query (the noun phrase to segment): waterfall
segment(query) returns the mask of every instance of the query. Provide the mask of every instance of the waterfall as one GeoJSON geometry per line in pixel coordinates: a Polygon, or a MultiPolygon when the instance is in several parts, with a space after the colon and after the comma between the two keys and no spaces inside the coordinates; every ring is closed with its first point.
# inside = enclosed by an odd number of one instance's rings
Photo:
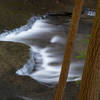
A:
{"type": "MultiPolygon", "coordinates": [[[[25,76],[25,75],[33,78],[41,83],[52,84],[57,84],[57,82],[58,82],[61,69],[61,66],[63,58],[66,41],[68,30],[69,24],[66,24],[66,28],[67,30],[66,32],[65,28],[61,27],[61,25],[52,24],[50,19],[43,19],[39,17],[32,17],[28,22],[26,25],[22,26],[19,28],[13,29],[15,30],[5,32],[0,35],[0,41],[9,41],[23,43],[29,46],[30,46],[30,57],[26,63],[26,64],[16,71],[16,74],[20,75],[25,76]]],[[[73,81],[80,80],[83,68],[83,63],[81,62],[72,62],[70,66],[69,74],[68,76],[68,80],[66,81],[73,81]]]]}

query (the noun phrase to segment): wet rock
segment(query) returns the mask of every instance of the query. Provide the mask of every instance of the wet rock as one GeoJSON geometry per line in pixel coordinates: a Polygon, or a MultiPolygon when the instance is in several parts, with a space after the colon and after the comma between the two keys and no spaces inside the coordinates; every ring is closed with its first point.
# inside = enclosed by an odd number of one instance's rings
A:
{"type": "Polygon", "coordinates": [[[49,89],[46,86],[40,85],[41,84],[37,82],[31,78],[27,76],[20,76],[16,75],[16,71],[24,65],[29,57],[29,47],[25,45],[17,43],[7,42],[0,42],[0,100],[4,100],[11,97],[18,95],[19,96],[24,96],[22,95],[28,96],[32,96],[34,94],[40,93],[45,91],[49,89]]]}
{"type": "Polygon", "coordinates": [[[24,99],[16,97],[12,98],[5,99],[8,100],[24,100],[24,99]]]}
{"type": "Polygon", "coordinates": [[[25,45],[17,43],[5,42],[0,42],[0,76],[7,72],[11,72],[9,73],[12,74],[18,69],[25,64],[26,60],[27,61],[29,57],[29,47],[25,45]]]}
{"type": "MultiPolygon", "coordinates": [[[[26,62],[29,57],[29,47],[25,45],[17,43],[7,42],[0,42],[0,100],[23,100],[25,99],[24,98],[28,98],[28,97],[32,99],[40,100],[41,99],[45,100],[49,100],[53,99],[55,95],[56,87],[53,87],[49,88],[49,87],[39,83],[31,78],[27,76],[19,76],[15,74],[17,69],[18,69],[26,62]],[[17,97],[24,97],[23,99],[17,97]]],[[[65,100],[67,95],[68,100],[75,100],[77,99],[70,99],[71,97],[71,95],[75,98],[78,90],[77,85],[76,87],[75,83],[68,83],[65,94],[65,98],[64,98],[65,100]],[[74,92],[73,90],[74,88],[74,92]]],[[[25,100],[29,100],[30,99],[26,99],[25,100]]]]}
{"type": "MultiPolygon", "coordinates": [[[[74,5],[75,0],[61,0],[61,2],[60,3],[56,3],[56,0],[51,0],[50,4],[49,1],[50,0],[1,0],[0,3],[0,30],[1,32],[5,30],[8,30],[16,28],[21,26],[27,23],[27,21],[31,16],[36,15],[34,16],[39,15],[43,15],[47,13],[48,12],[53,12],[57,13],[55,12],[59,11],[72,12],[74,5]]],[[[84,5],[85,8],[91,8],[95,9],[97,1],[98,0],[85,0],[84,5]]]]}

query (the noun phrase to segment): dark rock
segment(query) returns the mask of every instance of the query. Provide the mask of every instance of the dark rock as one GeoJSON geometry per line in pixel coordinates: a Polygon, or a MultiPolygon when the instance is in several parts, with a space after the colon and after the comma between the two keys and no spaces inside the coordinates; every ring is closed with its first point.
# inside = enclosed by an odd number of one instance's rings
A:
{"type": "Polygon", "coordinates": [[[15,98],[8,98],[5,100],[24,100],[24,99],[17,97],[13,97],[15,98]]]}
{"type": "MultiPolygon", "coordinates": [[[[49,12],[55,12],[62,11],[72,13],[73,8],[75,3],[75,0],[61,0],[61,2],[57,4],[56,1],[57,0],[51,0],[49,4],[49,0],[0,0],[0,32],[5,31],[3,30],[8,30],[16,28],[21,26],[27,23],[27,21],[31,16],[35,15],[35,16],[39,15],[43,15],[49,12]]],[[[97,0],[85,0],[84,4],[84,8],[94,8],[94,9],[96,8],[97,0]]]]}
{"type": "Polygon", "coordinates": [[[47,92],[48,88],[46,86],[40,85],[41,84],[37,82],[31,78],[27,76],[20,76],[16,75],[16,71],[24,65],[29,57],[29,47],[23,44],[8,42],[0,42],[0,100],[6,100],[2,98],[8,98],[16,96],[16,95],[21,96],[33,96],[34,94],[38,94],[42,92],[47,92]]]}
{"type": "Polygon", "coordinates": [[[23,66],[28,59],[29,57],[29,47],[25,45],[17,43],[5,42],[0,42],[0,76],[4,74],[5,73],[10,72],[8,73],[12,74],[18,69],[23,66]]]}

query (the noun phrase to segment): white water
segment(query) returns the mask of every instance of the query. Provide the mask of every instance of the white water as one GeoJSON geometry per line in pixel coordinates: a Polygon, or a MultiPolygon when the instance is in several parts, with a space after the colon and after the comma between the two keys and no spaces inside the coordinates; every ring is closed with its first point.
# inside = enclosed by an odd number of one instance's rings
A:
{"type": "MultiPolygon", "coordinates": [[[[25,75],[29,76],[38,81],[44,83],[51,84],[51,83],[55,84],[58,82],[61,68],[62,60],[63,60],[64,50],[66,42],[67,35],[64,29],[62,28],[58,25],[50,24],[48,20],[37,19],[29,28],[30,29],[27,29],[24,27],[19,28],[10,32],[2,33],[4,34],[0,36],[0,41],[10,41],[23,43],[29,46],[30,46],[30,58],[22,68],[16,71],[16,74],[21,75],[25,75]],[[35,63],[35,58],[36,60],[37,63],[35,63]],[[35,71],[32,70],[36,69],[35,70],[35,71]],[[16,31],[17,29],[17,33],[16,31]]],[[[70,68],[68,77],[68,81],[73,81],[80,80],[83,68],[83,63],[81,62],[72,62],[70,66],[70,68]]],[[[27,24],[26,26],[27,28],[29,24],[27,24]]],[[[34,21],[34,18],[33,19],[34,21]]]]}
{"type": "Polygon", "coordinates": [[[95,16],[96,14],[95,10],[91,10],[89,8],[86,14],[89,16],[95,16]]]}

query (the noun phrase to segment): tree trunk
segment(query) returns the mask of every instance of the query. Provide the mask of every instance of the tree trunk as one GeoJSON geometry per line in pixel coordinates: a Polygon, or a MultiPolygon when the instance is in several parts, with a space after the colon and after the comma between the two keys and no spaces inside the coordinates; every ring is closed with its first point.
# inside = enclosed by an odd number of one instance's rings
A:
{"type": "Polygon", "coordinates": [[[76,36],[78,28],[78,26],[79,22],[82,9],[83,4],[83,0],[76,0],[75,7],[73,11],[72,20],[69,31],[67,42],[65,51],[64,58],[62,66],[62,68],[59,81],[58,87],[56,93],[55,100],[62,100],[63,95],[64,93],[64,89],[65,87],[68,74],[69,66],[70,66],[70,62],[72,54],[72,52],[76,36]]]}
{"type": "Polygon", "coordinates": [[[98,98],[100,90],[100,0],[97,1],[99,1],[98,4],[96,13],[96,17],[95,18],[93,27],[90,40],[88,49],[86,62],[85,64],[85,68],[84,68],[82,80],[80,88],[79,96],[78,100],[98,100],[98,98]]]}

